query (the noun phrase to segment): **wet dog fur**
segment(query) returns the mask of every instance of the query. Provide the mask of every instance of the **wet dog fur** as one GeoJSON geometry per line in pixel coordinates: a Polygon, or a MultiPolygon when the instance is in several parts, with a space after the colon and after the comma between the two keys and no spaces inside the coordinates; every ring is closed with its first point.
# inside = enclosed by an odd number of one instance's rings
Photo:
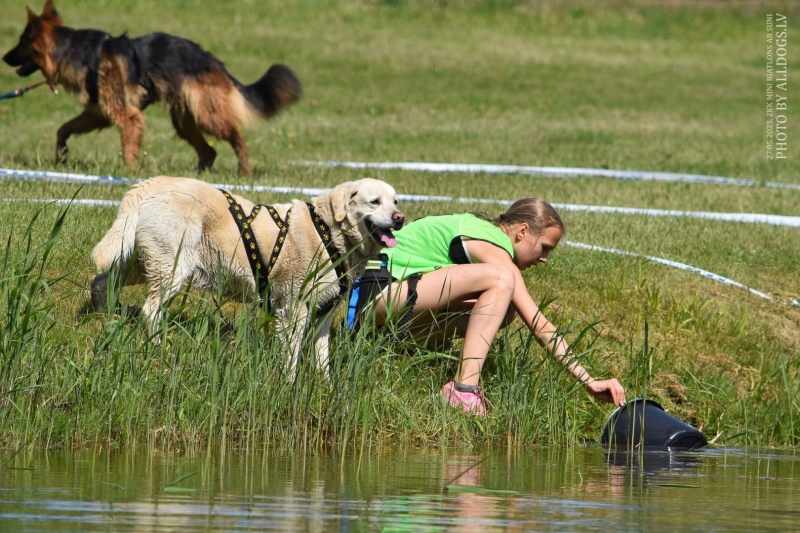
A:
{"type": "MultiPolygon", "coordinates": [[[[108,302],[109,284],[115,285],[113,294],[118,294],[121,273],[126,272],[125,284],[148,283],[148,294],[142,310],[150,327],[160,320],[162,304],[169,301],[191,278],[193,287],[215,293],[220,283],[228,293],[250,302],[257,294],[256,284],[237,225],[229,211],[229,204],[223,193],[208,183],[187,178],[156,177],[138,184],[124,196],[112,227],[94,249],[91,257],[99,273],[92,281],[92,301],[95,309],[100,311],[108,302]]],[[[270,274],[272,307],[291,352],[291,366],[294,371],[302,339],[313,318],[317,320],[313,327],[318,369],[327,370],[328,340],[332,313],[316,318],[311,310],[335,299],[339,294],[339,283],[324,246],[315,228],[306,202],[295,200],[290,203],[273,205],[281,218],[291,209],[291,218],[284,245],[270,274]]],[[[377,254],[382,247],[397,245],[391,232],[403,226],[404,216],[397,208],[397,198],[394,188],[382,181],[368,178],[341,184],[310,201],[315,211],[330,228],[334,245],[343,257],[349,285],[363,273],[367,259],[377,254]]],[[[279,231],[271,216],[262,208],[250,226],[261,250],[271,250],[279,231]]],[[[253,210],[254,203],[237,195],[232,195],[247,215],[253,210]]]]}

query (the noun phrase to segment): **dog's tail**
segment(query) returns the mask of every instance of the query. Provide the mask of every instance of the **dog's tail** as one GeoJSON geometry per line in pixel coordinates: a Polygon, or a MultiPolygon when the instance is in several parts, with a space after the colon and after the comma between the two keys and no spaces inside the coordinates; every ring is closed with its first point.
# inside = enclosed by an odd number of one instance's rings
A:
{"type": "Polygon", "coordinates": [[[252,113],[264,119],[270,118],[286,107],[297,102],[302,94],[302,86],[295,74],[287,66],[280,64],[273,64],[265,74],[257,81],[250,85],[239,85],[239,89],[252,113]]]}
{"type": "Polygon", "coordinates": [[[136,184],[123,198],[117,216],[110,229],[92,251],[91,258],[99,272],[109,271],[115,265],[119,266],[127,264],[134,252],[136,227],[138,223],[140,205],[149,192],[148,181],[136,184]]]}

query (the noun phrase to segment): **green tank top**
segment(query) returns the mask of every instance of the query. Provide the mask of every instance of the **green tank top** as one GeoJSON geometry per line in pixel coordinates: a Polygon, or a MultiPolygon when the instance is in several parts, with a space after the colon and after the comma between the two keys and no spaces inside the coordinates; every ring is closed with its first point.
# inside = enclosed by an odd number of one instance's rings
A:
{"type": "Polygon", "coordinates": [[[393,248],[385,248],[381,251],[388,256],[388,267],[392,276],[397,279],[404,279],[413,274],[430,272],[442,267],[468,262],[466,254],[463,250],[461,238],[481,240],[491,243],[505,250],[514,259],[514,252],[510,238],[499,228],[493,224],[470,214],[430,216],[417,220],[394,232],[398,245],[393,248]]]}

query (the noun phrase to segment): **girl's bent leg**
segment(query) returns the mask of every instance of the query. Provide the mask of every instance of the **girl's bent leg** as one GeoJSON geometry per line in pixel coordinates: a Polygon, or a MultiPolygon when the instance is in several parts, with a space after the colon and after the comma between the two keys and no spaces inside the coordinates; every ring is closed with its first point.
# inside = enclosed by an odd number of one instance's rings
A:
{"type": "MultiPolygon", "coordinates": [[[[515,286],[515,274],[509,267],[493,264],[471,264],[446,267],[423,275],[417,286],[417,300],[412,313],[416,330],[424,330],[424,325],[451,324],[445,333],[451,333],[463,328],[463,318],[449,321],[440,315],[444,313],[468,313],[462,353],[462,363],[456,380],[464,384],[477,385],[482,367],[491,344],[501,326],[505,324],[515,286]]],[[[392,312],[397,312],[407,298],[407,283],[398,283],[391,285],[390,297],[378,299],[375,306],[376,324],[383,324],[388,313],[387,303],[392,312]]]]}

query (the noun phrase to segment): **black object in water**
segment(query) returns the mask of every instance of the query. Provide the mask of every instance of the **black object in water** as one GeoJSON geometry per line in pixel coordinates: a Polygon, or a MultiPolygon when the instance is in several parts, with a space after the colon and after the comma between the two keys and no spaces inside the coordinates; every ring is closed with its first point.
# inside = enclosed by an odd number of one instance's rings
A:
{"type": "Polygon", "coordinates": [[[708,445],[707,439],[699,430],[666,413],[658,403],[649,399],[638,398],[619,408],[610,415],[604,426],[601,437],[601,442],[605,445],[620,447],[635,447],[639,445],[650,447],[693,449],[708,445]]]}

